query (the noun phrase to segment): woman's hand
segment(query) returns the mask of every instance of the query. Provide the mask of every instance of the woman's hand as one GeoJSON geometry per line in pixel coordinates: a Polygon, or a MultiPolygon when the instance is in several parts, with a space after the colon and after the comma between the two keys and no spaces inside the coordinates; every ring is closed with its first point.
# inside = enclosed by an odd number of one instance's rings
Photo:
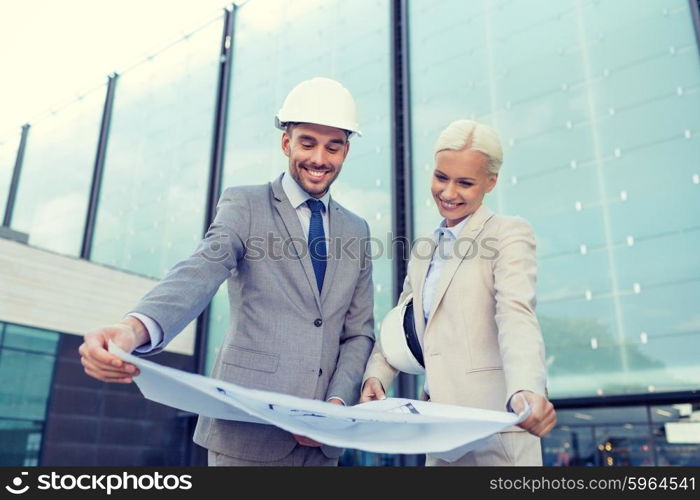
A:
{"type": "Polygon", "coordinates": [[[556,424],[556,413],[552,404],[544,395],[539,394],[526,390],[514,393],[511,402],[510,407],[518,414],[524,411],[526,401],[531,408],[531,414],[527,419],[518,425],[535,436],[541,437],[549,433],[556,424]]]}
{"type": "Polygon", "coordinates": [[[385,391],[379,379],[375,377],[371,377],[366,380],[363,386],[360,399],[360,403],[376,400],[381,400],[386,399],[385,391]]]}

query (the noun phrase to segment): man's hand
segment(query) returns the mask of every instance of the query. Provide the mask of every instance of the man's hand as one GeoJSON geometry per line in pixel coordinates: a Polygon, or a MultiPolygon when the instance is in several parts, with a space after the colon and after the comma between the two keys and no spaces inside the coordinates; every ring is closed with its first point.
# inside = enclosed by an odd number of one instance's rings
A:
{"type": "Polygon", "coordinates": [[[512,396],[510,404],[512,409],[519,414],[525,409],[525,400],[531,406],[531,414],[527,419],[518,425],[532,434],[536,436],[541,437],[549,433],[556,424],[556,413],[552,404],[544,395],[538,394],[531,391],[524,390],[516,393],[512,396]]]}
{"type": "Polygon", "coordinates": [[[137,367],[130,363],[126,363],[116,356],[108,351],[108,341],[111,340],[123,350],[130,353],[137,347],[149,341],[148,333],[144,325],[134,317],[127,317],[119,323],[90,332],[84,336],[84,343],[78,348],[85,373],[99,380],[106,382],[129,383],[133,382],[133,377],[139,374],[137,367]]]}
{"type": "Polygon", "coordinates": [[[381,400],[386,399],[385,391],[379,379],[375,377],[371,377],[366,380],[363,386],[360,399],[360,403],[376,400],[381,400]]]}
{"type": "MultiPolygon", "coordinates": [[[[315,447],[319,447],[323,445],[323,444],[304,436],[292,434],[295,439],[300,445],[304,446],[315,447]]],[[[336,398],[332,398],[327,402],[338,405],[344,406],[343,402],[336,398]]]]}

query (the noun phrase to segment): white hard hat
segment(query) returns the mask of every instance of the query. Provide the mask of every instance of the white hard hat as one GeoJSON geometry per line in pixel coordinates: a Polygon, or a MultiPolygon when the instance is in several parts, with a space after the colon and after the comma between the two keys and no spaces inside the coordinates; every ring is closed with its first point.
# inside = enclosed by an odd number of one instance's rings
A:
{"type": "Polygon", "coordinates": [[[411,374],[425,374],[422,351],[414,327],[412,296],[409,296],[388,312],[382,321],[379,340],[381,348],[388,362],[397,370],[411,374]]]}
{"type": "Polygon", "coordinates": [[[316,77],[298,84],[290,91],[275,118],[276,127],[285,130],[287,123],[309,123],[323,125],[346,130],[352,134],[356,133],[361,136],[357,119],[357,112],[355,102],[349,91],[338,82],[328,78],[316,77]]]}

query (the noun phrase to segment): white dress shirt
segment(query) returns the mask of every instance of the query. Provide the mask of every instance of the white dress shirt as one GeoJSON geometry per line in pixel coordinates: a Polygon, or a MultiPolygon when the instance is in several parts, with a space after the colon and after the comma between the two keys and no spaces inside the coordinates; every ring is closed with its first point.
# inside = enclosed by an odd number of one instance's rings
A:
{"type": "Polygon", "coordinates": [[[437,288],[442,270],[448,260],[452,257],[454,245],[458,239],[459,235],[469,218],[469,216],[455,226],[451,227],[447,227],[444,219],[434,231],[436,246],[427,274],[423,289],[423,312],[426,325],[429,318],[429,315],[437,288]]]}

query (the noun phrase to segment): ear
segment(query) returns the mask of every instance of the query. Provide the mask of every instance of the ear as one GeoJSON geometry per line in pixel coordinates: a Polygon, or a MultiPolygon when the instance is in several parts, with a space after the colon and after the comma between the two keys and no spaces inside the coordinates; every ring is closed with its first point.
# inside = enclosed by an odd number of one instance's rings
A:
{"type": "Polygon", "coordinates": [[[291,149],[290,143],[291,139],[287,131],[284,131],[282,135],[281,142],[281,146],[282,150],[285,155],[285,156],[289,157],[291,153],[290,149],[291,149]]]}
{"type": "Polygon", "coordinates": [[[489,176],[487,183],[487,188],[485,192],[488,193],[492,191],[495,187],[497,183],[498,178],[498,174],[493,174],[492,172],[489,176]]]}

